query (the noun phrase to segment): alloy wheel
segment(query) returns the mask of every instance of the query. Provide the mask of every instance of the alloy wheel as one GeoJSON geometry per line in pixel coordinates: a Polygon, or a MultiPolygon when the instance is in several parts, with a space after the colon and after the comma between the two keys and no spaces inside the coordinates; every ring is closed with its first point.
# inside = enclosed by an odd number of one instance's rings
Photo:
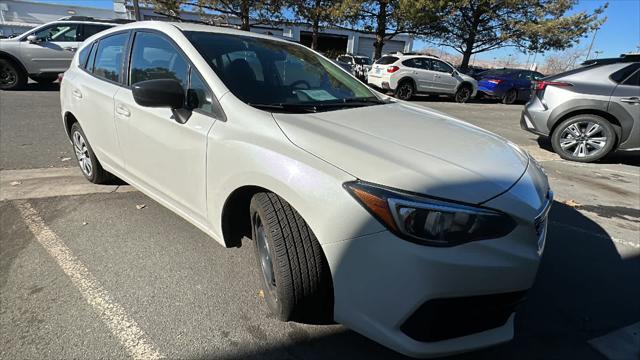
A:
{"type": "Polygon", "coordinates": [[[582,158],[594,156],[603,150],[609,140],[603,127],[594,122],[588,121],[580,121],[571,124],[562,131],[560,137],[560,148],[566,153],[576,157],[582,158]]]}
{"type": "Polygon", "coordinates": [[[456,102],[461,103],[468,101],[471,95],[471,90],[467,87],[466,86],[457,91],[455,98],[456,102]]]}
{"type": "Polygon", "coordinates": [[[79,131],[75,131],[73,135],[73,140],[74,150],[80,167],[84,173],[87,177],[91,177],[93,172],[93,168],[90,157],[89,152],[85,139],[79,131]]]}
{"type": "Polygon", "coordinates": [[[403,100],[407,100],[411,98],[413,91],[412,87],[410,84],[406,83],[399,86],[397,93],[398,97],[399,98],[403,100]]]}

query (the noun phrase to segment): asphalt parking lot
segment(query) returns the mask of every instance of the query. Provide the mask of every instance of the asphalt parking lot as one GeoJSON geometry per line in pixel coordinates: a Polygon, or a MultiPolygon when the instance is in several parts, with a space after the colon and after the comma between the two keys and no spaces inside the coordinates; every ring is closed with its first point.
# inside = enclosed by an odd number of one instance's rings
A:
{"type": "MultiPolygon", "coordinates": [[[[198,229],[127,185],[91,186],[81,176],[61,125],[57,86],[41,87],[31,84],[26,92],[0,92],[0,359],[63,358],[139,358],[240,359],[325,359],[329,358],[402,359],[399,355],[339,325],[318,326],[280,322],[270,317],[260,295],[251,243],[235,249],[223,249],[198,229]]],[[[530,152],[546,168],[555,196],[544,257],[535,284],[516,318],[516,334],[513,342],[449,359],[600,359],[640,355],[640,154],[620,152],[596,164],[570,163],[551,153],[549,144],[519,128],[521,106],[482,102],[459,104],[442,99],[432,100],[417,98],[413,103],[427,106],[502,135],[530,152]]]]}

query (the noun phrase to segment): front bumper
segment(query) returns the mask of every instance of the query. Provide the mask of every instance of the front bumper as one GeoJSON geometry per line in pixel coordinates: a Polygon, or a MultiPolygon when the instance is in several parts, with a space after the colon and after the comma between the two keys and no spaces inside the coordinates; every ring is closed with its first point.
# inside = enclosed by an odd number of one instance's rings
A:
{"type": "Polygon", "coordinates": [[[513,336],[514,309],[534,282],[546,235],[546,221],[539,222],[543,213],[546,220],[546,212],[551,201],[546,180],[539,169],[529,169],[510,191],[485,203],[487,207],[506,210],[518,225],[508,236],[496,239],[477,241],[452,247],[431,247],[405,241],[386,231],[379,232],[349,240],[324,244],[323,249],[329,262],[333,278],[335,301],[335,320],[373,340],[408,356],[424,358],[443,356],[484,348],[511,340],[513,336]]]}

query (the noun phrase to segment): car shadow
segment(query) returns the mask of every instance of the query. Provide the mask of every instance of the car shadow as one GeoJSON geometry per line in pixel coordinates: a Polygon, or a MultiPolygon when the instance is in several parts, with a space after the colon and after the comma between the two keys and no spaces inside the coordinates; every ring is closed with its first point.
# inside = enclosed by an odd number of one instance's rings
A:
{"type": "MultiPolygon", "coordinates": [[[[621,164],[635,166],[640,167],[640,150],[635,150],[633,151],[617,151],[613,152],[601,159],[594,162],[594,163],[599,164],[621,164]]],[[[550,152],[555,153],[552,146],[549,137],[541,136],[536,140],[540,148],[546,150],[550,152]]]]}
{"type": "MultiPolygon", "coordinates": [[[[23,89],[19,90],[13,90],[16,91],[29,91],[46,92],[50,92],[59,91],[60,89],[60,85],[57,81],[52,83],[42,83],[32,82],[30,81],[23,89]]],[[[9,90],[5,90],[3,91],[7,91],[9,90]]]]}
{"type": "MultiPolygon", "coordinates": [[[[601,355],[588,345],[589,340],[640,320],[640,309],[635,301],[640,297],[640,287],[634,285],[640,275],[640,254],[622,257],[617,250],[611,237],[603,228],[570,206],[554,202],[550,214],[547,242],[534,286],[528,293],[527,300],[520,308],[516,317],[514,341],[494,347],[461,355],[447,357],[446,360],[497,359],[602,359],[601,355]]],[[[340,331],[314,337],[296,323],[289,323],[288,339],[275,344],[257,344],[251,349],[238,348],[232,352],[206,354],[194,358],[203,359],[409,359],[404,356],[386,348],[344,327],[340,331]]],[[[335,271],[342,271],[339,264],[335,271]]]]}

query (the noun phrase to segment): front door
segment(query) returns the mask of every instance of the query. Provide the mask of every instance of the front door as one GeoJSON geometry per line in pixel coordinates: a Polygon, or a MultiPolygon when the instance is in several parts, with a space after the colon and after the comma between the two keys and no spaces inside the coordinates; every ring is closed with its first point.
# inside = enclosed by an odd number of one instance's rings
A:
{"type": "Polygon", "coordinates": [[[171,110],[166,108],[152,108],[140,106],[135,102],[130,88],[120,88],[115,97],[115,108],[116,126],[127,173],[138,185],[151,192],[183,212],[202,221],[206,218],[206,158],[207,136],[216,118],[214,114],[212,94],[199,74],[192,68],[183,53],[176,48],[173,43],[162,35],[150,32],[138,31],[134,38],[131,54],[129,84],[133,85],[141,81],[156,79],[175,79],[181,82],[187,93],[186,105],[193,110],[187,122],[183,124],[177,122],[171,110]]]}
{"type": "Polygon", "coordinates": [[[457,79],[453,75],[454,69],[449,65],[439,60],[433,59],[431,61],[431,69],[434,74],[433,86],[438,93],[453,94],[455,90],[458,83],[457,79]]]}
{"type": "Polygon", "coordinates": [[[614,90],[610,98],[609,111],[619,119],[623,130],[623,138],[621,139],[620,148],[627,149],[640,148],[640,69],[621,82],[614,90]]]}
{"type": "Polygon", "coordinates": [[[28,72],[32,74],[43,73],[55,73],[64,72],[68,67],[80,43],[79,36],[79,24],[73,23],[56,23],[40,29],[29,35],[35,35],[37,39],[34,43],[24,39],[21,44],[22,55],[28,72]]]}

